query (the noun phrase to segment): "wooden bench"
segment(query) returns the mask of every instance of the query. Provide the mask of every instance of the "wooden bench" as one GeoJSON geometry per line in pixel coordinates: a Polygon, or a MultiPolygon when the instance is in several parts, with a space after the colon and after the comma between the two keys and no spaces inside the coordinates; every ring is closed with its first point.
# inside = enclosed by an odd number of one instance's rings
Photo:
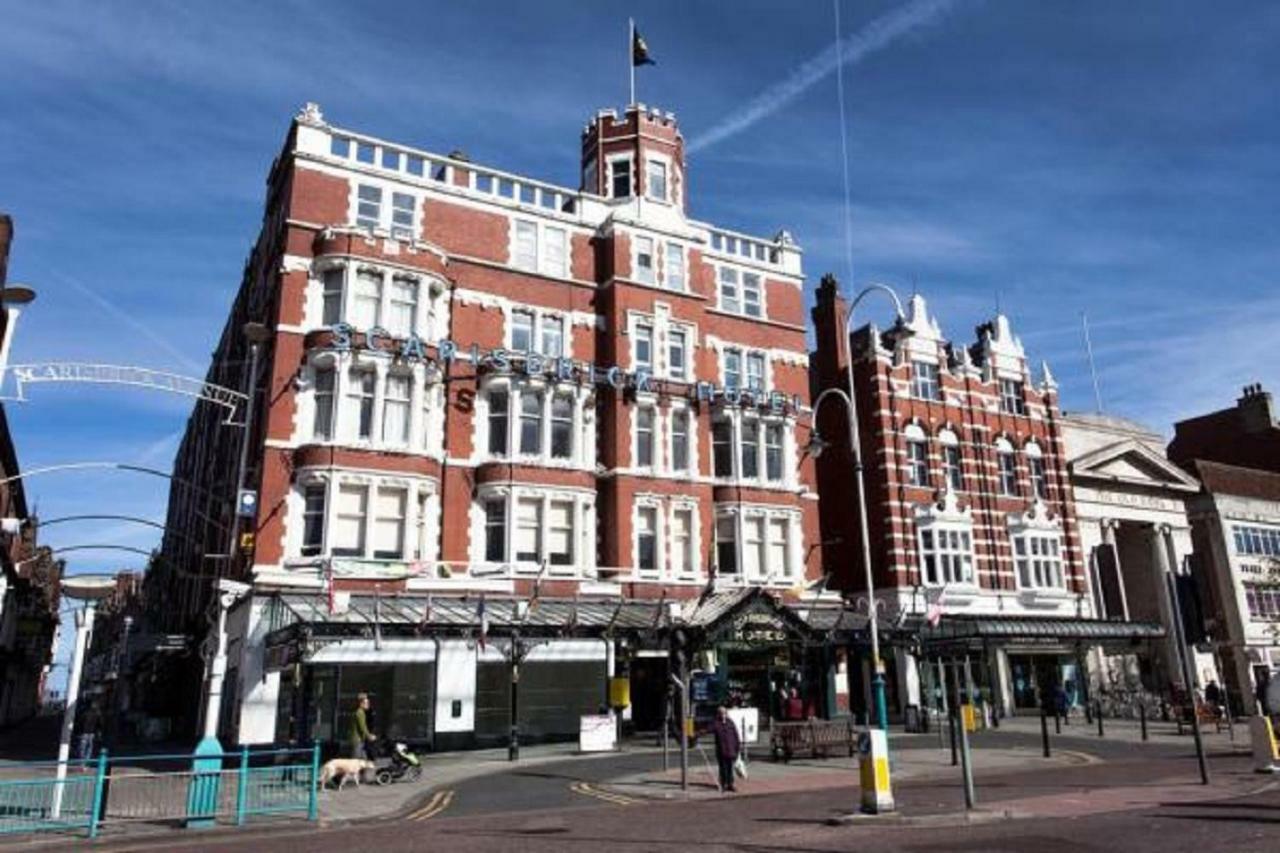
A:
{"type": "MultiPolygon", "coordinates": [[[[1221,732],[1223,726],[1226,722],[1219,709],[1202,702],[1197,702],[1195,711],[1198,722],[1202,725],[1213,724],[1216,732],[1221,732]]],[[[1191,720],[1189,707],[1185,704],[1173,705],[1179,735],[1183,734],[1185,725],[1189,725],[1191,720]]]]}
{"type": "Polygon", "coordinates": [[[833,748],[845,750],[851,758],[856,754],[858,733],[852,720],[826,720],[815,719],[807,721],[787,722],[773,722],[770,738],[771,753],[774,760],[789,761],[795,754],[807,752],[813,758],[826,757],[833,748]]]}

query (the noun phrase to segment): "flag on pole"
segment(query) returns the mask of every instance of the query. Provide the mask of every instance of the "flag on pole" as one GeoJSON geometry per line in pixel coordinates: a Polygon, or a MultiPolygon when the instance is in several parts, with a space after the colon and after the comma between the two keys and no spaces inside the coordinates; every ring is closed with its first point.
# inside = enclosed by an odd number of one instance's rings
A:
{"type": "Polygon", "coordinates": [[[486,607],[486,602],[484,594],[481,594],[476,613],[479,626],[478,641],[478,647],[482,652],[486,650],[487,638],[489,623],[486,607]]]}
{"type": "Polygon", "coordinates": [[[374,644],[375,650],[381,650],[382,644],[382,639],[380,623],[380,586],[375,586],[374,621],[374,644]]]}
{"type": "Polygon", "coordinates": [[[632,23],[631,31],[632,35],[631,43],[632,64],[637,67],[645,65],[656,65],[656,61],[650,56],[648,47],[644,39],[632,23]]]}

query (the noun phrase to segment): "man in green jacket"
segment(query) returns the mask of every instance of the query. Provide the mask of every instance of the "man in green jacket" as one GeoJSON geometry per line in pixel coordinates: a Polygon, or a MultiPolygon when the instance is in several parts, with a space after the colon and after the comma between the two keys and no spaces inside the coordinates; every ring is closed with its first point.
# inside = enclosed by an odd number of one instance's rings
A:
{"type": "Polygon", "coordinates": [[[367,713],[370,706],[370,701],[367,693],[359,693],[357,697],[356,710],[352,716],[347,739],[352,758],[367,759],[366,743],[376,739],[370,731],[367,722],[367,713]]]}

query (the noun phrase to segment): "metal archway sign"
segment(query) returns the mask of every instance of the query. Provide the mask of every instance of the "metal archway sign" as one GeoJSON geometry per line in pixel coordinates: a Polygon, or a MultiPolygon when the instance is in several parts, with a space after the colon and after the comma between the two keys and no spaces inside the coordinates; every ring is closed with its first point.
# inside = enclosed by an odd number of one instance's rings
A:
{"type": "Polygon", "coordinates": [[[132,386],[184,395],[222,407],[226,410],[225,424],[236,425],[235,414],[247,400],[246,394],[191,377],[135,366],[73,362],[51,362],[10,366],[7,371],[13,375],[16,391],[14,397],[0,397],[21,402],[26,402],[25,385],[33,383],[85,383],[132,386]]]}

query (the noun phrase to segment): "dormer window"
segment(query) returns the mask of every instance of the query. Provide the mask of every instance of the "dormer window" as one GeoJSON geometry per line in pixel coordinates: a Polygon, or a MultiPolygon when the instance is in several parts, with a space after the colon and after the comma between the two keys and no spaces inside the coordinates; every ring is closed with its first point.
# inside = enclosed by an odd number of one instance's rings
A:
{"type": "Polygon", "coordinates": [[[916,360],[912,362],[912,396],[918,399],[933,401],[941,401],[941,392],[939,382],[939,372],[938,365],[929,361],[916,360]]]}
{"type": "Polygon", "coordinates": [[[1023,381],[1012,379],[1000,379],[1000,390],[1001,408],[1003,412],[1016,415],[1026,415],[1026,409],[1023,381]]]}
{"type": "Polygon", "coordinates": [[[667,164],[659,160],[646,158],[646,194],[649,199],[667,202],[667,164]]]}
{"type": "Polygon", "coordinates": [[[617,199],[631,198],[632,192],[632,162],[630,158],[618,158],[609,161],[610,173],[610,197],[617,199]]]}

